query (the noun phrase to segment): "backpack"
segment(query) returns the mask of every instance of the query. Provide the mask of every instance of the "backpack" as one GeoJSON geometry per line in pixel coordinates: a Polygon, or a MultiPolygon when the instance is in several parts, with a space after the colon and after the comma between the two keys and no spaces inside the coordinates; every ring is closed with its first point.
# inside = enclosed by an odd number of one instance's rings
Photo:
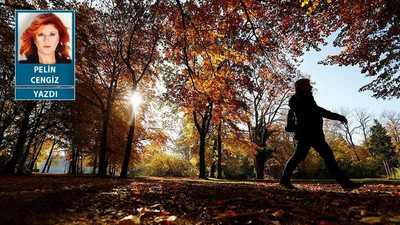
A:
{"type": "Polygon", "coordinates": [[[287,123],[285,127],[285,131],[288,132],[295,132],[297,127],[297,119],[293,109],[291,108],[290,108],[287,115],[287,123]]]}

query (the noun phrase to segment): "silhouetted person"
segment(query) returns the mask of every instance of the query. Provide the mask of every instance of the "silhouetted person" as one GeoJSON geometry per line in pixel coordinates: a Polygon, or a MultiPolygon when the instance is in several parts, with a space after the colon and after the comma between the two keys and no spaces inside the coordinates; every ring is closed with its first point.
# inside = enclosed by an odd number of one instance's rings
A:
{"type": "Polygon", "coordinates": [[[296,150],[285,166],[282,177],[280,181],[280,185],[289,189],[298,189],[289,182],[292,174],[300,162],[302,162],[306,157],[311,147],[315,149],[323,159],[329,172],[336,180],[340,184],[344,190],[349,191],[357,188],[363,186],[363,184],[350,181],[340,170],[337,164],[332,151],[326,142],[323,131],[323,117],[334,120],[338,120],[344,123],[347,123],[347,119],[343,116],[329,111],[322,108],[317,105],[312,95],[312,87],[309,79],[300,79],[295,84],[295,94],[290,98],[289,103],[290,108],[292,109],[296,118],[295,135],[294,139],[298,140],[296,150]]]}

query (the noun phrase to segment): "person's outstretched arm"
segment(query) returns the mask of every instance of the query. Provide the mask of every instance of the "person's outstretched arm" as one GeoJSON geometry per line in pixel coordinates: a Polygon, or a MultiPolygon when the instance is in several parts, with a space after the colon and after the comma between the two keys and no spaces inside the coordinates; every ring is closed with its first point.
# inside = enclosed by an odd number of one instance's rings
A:
{"type": "Polygon", "coordinates": [[[319,109],[321,113],[322,117],[334,120],[338,120],[342,122],[347,124],[347,121],[346,117],[342,116],[342,115],[335,113],[334,113],[323,108],[318,106],[319,109]]]}

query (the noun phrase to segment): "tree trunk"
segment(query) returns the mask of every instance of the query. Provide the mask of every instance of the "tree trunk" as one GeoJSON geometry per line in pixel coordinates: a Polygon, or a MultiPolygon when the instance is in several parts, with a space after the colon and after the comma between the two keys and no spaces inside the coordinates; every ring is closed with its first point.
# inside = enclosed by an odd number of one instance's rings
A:
{"type": "Polygon", "coordinates": [[[203,179],[207,179],[206,172],[205,151],[206,137],[209,130],[209,126],[212,118],[212,113],[213,103],[209,103],[207,111],[204,116],[199,113],[202,119],[201,123],[201,127],[198,120],[196,111],[193,111],[193,116],[196,128],[197,128],[200,137],[199,156],[199,164],[200,162],[199,169],[199,178],[203,179]]]}
{"type": "Polygon", "coordinates": [[[26,168],[28,169],[32,163],[40,146],[42,142],[43,139],[41,138],[37,138],[37,140],[35,140],[35,143],[33,149],[32,155],[28,163],[27,164],[26,168]]]}
{"type": "Polygon", "coordinates": [[[97,160],[97,153],[95,156],[93,168],[92,174],[96,174],[97,160]]]}
{"type": "MultiPolygon", "coordinates": [[[[353,148],[352,146],[352,149],[356,157],[357,161],[361,163],[361,161],[356,151],[355,147],[353,148]]],[[[362,166],[362,165],[361,164],[361,166],[362,166]]]]}
{"type": "Polygon", "coordinates": [[[389,166],[388,167],[387,162],[384,158],[383,162],[387,177],[389,178],[387,179],[390,179],[390,175],[389,166]]]}
{"type": "Polygon", "coordinates": [[[4,137],[5,129],[0,129],[0,154],[2,150],[3,145],[2,147],[1,143],[2,145],[2,141],[4,137]]]}
{"type": "MultiPolygon", "coordinates": [[[[106,169],[107,169],[110,162],[110,160],[107,156],[106,160],[106,164],[105,165],[106,169]]],[[[106,170],[106,172],[107,172],[107,171],[106,170]]]]}
{"type": "Polygon", "coordinates": [[[370,156],[374,158],[374,156],[370,148],[368,148],[368,153],[369,151],[370,156]]]}
{"type": "Polygon", "coordinates": [[[23,171],[24,165],[30,153],[30,148],[32,144],[36,131],[36,125],[35,127],[31,133],[27,146],[25,147],[25,151],[21,160],[18,166],[17,174],[18,173],[23,173],[23,171]]]}
{"type": "Polygon", "coordinates": [[[21,156],[23,152],[25,142],[27,137],[27,133],[29,128],[29,118],[36,104],[36,101],[28,101],[26,104],[24,115],[19,133],[17,141],[13,155],[10,161],[6,163],[5,169],[5,173],[11,174],[15,173],[15,169],[17,164],[20,162],[21,156]]]}
{"type": "Polygon", "coordinates": [[[37,140],[35,142],[31,158],[30,159],[28,164],[27,162],[27,166],[26,168],[31,171],[34,166],[35,159],[38,154],[37,155],[38,151],[40,154],[40,150],[38,150],[42,147],[45,140],[45,134],[43,137],[37,138],[37,140]]]}
{"type": "Polygon", "coordinates": [[[30,153],[30,148],[32,144],[34,138],[35,132],[35,130],[33,130],[30,136],[27,146],[25,147],[25,151],[21,160],[20,161],[19,165],[18,166],[17,173],[23,173],[24,165],[30,153]]]}
{"type": "Polygon", "coordinates": [[[393,177],[393,179],[396,179],[396,168],[391,168],[391,173],[393,177]]]}
{"type": "Polygon", "coordinates": [[[222,179],[222,147],[221,130],[221,124],[220,124],[218,129],[217,146],[218,155],[217,164],[217,177],[218,179],[222,179]]]}
{"type": "MultiPolygon", "coordinates": [[[[33,141],[36,135],[37,129],[39,128],[40,124],[40,118],[36,118],[36,121],[29,138],[28,145],[27,143],[26,149],[22,158],[19,164],[17,173],[22,173],[23,171],[23,167],[28,157],[30,152],[30,148],[33,141]]],[[[40,117],[45,107],[45,104],[42,104],[40,108],[40,112],[37,115],[37,117],[40,117]]]]}
{"type": "Polygon", "coordinates": [[[83,154],[81,154],[80,161],[80,166],[81,170],[80,173],[83,174],[84,172],[83,167],[83,163],[84,159],[83,154]]]}
{"type": "Polygon", "coordinates": [[[77,154],[78,156],[77,150],[73,147],[71,160],[70,162],[70,166],[69,173],[74,175],[77,174],[77,160],[76,162],[77,158],[77,154]]]}
{"type": "Polygon", "coordinates": [[[389,179],[391,179],[392,175],[392,171],[390,167],[389,163],[386,159],[386,164],[388,169],[389,175],[389,179]]]}
{"type": "Polygon", "coordinates": [[[47,165],[47,169],[46,173],[49,173],[50,168],[54,159],[55,158],[51,158],[48,166],[47,165]]]}
{"type": "Polygon", "coordinates": [[[46,140],[46,134],[44,134],[44,137],[42,141],[41,142],[40,146],[37,150],[37,153],[33,155],[34,158],[32,160],[29,167],[29,169],[31,172],[36,164],[36,162],[39,156],[44,143],[46,140]]]}
{"type": "Polygon", "coordinates": [[[79,172],[79,161],[80,151],[79,153],[78,148],[76,151],[74,163],[75,163],[75,174],[78,174],[79,172]]]}
{"type": "Polygon", "coordinates": [[[267,159],[267,155],[266,150],[265,148],[256,153],[255,157],[255,161],[256,177],[258,179],[264,179],[264,175],[265,165],[267,159]]]}
{"type": "Polygon", "coordinates": [[[215,158],[215,157],[217,154],[217,138],[215,138],[213,143],[212,150],[213,159],[212,164],[210,168],[210,177],[215,178],[216,167],[217,161],[215,158]]]}
{"type": "Polygon", "coordinates": [[[200,134],[200,142],[199,157],[200,163],[199,174],[199,178],[204,179],[208,178],[206,176],[205,156],[205,143],[206,135],[202,134],[200,134]]]}
{"type": "Polygon", "coordinates": [[[126,178],[128,170],[130,158],[132,148],[132,144],[135,130],[135,120],[136,118],[134,110],[132,110],[132,119],[128,135],[127,139],[127,143],[126,148],[124,159],[121,171],[120,178],[126,178]]]}
{"type": "Polygon", "coordinates": [[[43,173],[44,173],[47,166],[52,155],[53,150],[56,142],[54,141],[53,140],[53,145],[52,146],[49,154],[43,169],[42,172],[43,173]]]}
{"type": "Polygon", "coordinates": [[[213,105],[211,102],[208,107],[209,107],[207,112],[206,112],[204,116],[200,114],[202,118],[202,122],[201,127],[197,119],[196,113],[194,110],[193,113],[195,124],[199,133],[200,138],[199,161],[200,159],[199,178],[203,179],[207,179],[206,172],[205,151],[206,137],[209,130],[209,126],[212,118],[212,109],[213,105]]]}
{"type": "Polygon", "coordinates": [[[112,175],[112,162],[110,162],[108,168],[108,174],[111,175],[112,175]]]}
{"type": "Polygon", "coordinates": [[[70,161],[68,168],[68,174],[72,174],[72,161],[70,161]]]}
{"type": "Polygon", "coordinates": [[[103,118],[103,124],[101,137],[100,148],[99,164],[99,168],[97,176],[102,177],[106,176],[107,171],[106,159],[106,155],[107,147],[106,149],[107,139],[107,133],[108,129],[109,117],[108,115],[104,115],[103,118]]]}
{"type": "Polygon", "coordinates": [[[215,178],[216,167],[216,163],[214,162],[213,162],[210,168],[210,176],[211,178],[215,178]]]}
{"type": "MultiPolygon", "coordinates": [[[[11,125],[14,122],[15,118],[16,112],[12,113],[12,115],[4,116],[3,112],[3,108],[0,113],[0,118],[2,118],[2,121],[0,123],[0,154],[2,149],[1,143],[2,144],[3,143],[4,135],[6,131],[11,125]]],[[[2,103],[3,105],[5,104],[5,100],[4,99],[2,103]]]]}

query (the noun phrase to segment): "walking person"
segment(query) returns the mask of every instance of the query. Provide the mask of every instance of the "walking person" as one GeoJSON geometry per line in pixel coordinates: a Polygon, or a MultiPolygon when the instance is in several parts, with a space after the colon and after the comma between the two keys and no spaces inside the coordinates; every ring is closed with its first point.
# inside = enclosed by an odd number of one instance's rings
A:
{"type": "Polygon", "coordinates": [[[298,189],[289,182],[292,174],[296,168],[306,157],[311,147],[315,149],[323,159],[329,172],[342,187],[345,191],[350,191],[363,186],[363,183],[356,183],[351,181],[340,171],[331,149],[326,142],[323,131],[323,117],[334,120],[338,120],[347,124],[347,120],[344,116],[328,111],[317,105],[312,95],[312,87],[309,79],[301,79],[295,82],[295,94],[289,99],[289,105],[296,119],[296,123],[294,127],[295,136],[294,139],[297,140],[297,147],[294,153],[288,161],[284,169],[282,177],[279,184],[288,189],[298,189]]]}

